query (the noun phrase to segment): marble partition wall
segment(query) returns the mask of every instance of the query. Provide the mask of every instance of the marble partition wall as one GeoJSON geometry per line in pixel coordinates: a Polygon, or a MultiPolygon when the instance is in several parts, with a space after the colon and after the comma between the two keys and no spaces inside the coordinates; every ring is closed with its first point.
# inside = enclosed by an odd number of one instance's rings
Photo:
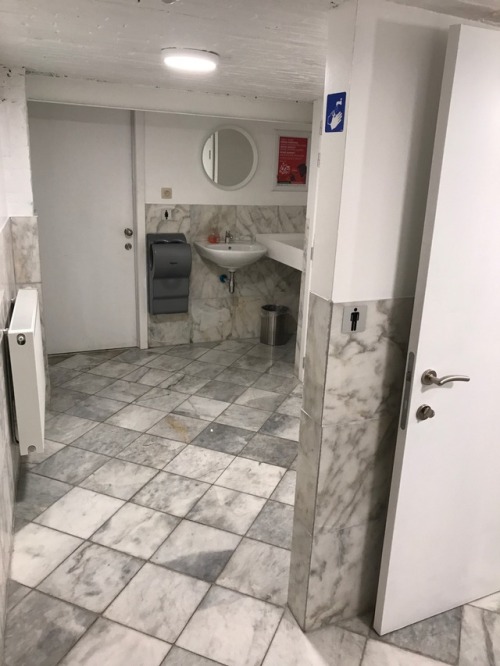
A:
{"type": "MultiPolygon", "coordinates": [[[[10,560],[14,496],[16,473],[18,465],[18,448],[12,444],[7,403],[6,372],[6,338],[0,331],[0,656],[3,652],[3,638],[5,615],[6,582],[8,577],[10,560]]],[[[5,328],[8,319],[11,301],[15,294],[15,284],[10,223],[6,220],[0,222],[0,329],[5,328]]]]}
{"type": "Polygon", "coordinates": [[[12,241],[12,250],[16,291],[20,289],[37,289],[39,298],[45,366],[46,388],[47,401],[50,399],[50,384],[48,368],[48,358],[46,350],[44,321],[43,316],[43,302],[39,244],[38,221],[37,216],[18,216],[10,218],[12,241]]]}
{"type": "Polygon", "coordinates": [[[344,304],[333,304],[312,293],[310,305],[295,510],[289,597],[289,605],[304,630],[312,630],[336,620],[352,618],[374,608],[398,420],[413,302],[413,298],[368,302],[367,330],[354,334],[341,334],[341,324],[344,304]]]}
{"type": "MultiPolygon", "coordinates": [[[[219,276],[224,270],[201,258],[193,247],[193,262],[190,285],[189,313],[170,315],[148,315],[148,342],[150,347],[193,342],[216,341],[231,338],[247,338],[258,337],[260,330],[260,307],[269,302],[288,306],[296,323],[298,315],[300,287],[302,274],[294,269],[267,258],[239,270],[236,274],[236,286],[234,295],[229,293],[228,286],[220,281],[219,276]]],[[[147,204],[146,209],[146,233],[180,232],[185,234],[189,242],[206,239],[211,230],[216,230],[223,239],[226,229],[236,238],[252,238],[258,233],[305,232],[305,206],[243,206],[177,205],[173,208],[168,207],[169,219],[165,220],[164,213],[167,207],[163,205],[147,204]]]]}

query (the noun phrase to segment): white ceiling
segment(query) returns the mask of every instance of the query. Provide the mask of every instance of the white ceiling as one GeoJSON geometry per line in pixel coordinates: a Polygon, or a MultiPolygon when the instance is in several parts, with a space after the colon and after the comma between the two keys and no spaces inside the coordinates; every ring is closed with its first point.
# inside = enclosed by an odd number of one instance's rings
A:
{"type": "Polygon", "coordinates": [[[181,0],[171,5],[155,0],[0,0],[0,64],[21,65],[33,71],[66,76],[210,92],[300,100],[311,100],[319,96],[323,84],[326,40],[325,15],[331,0],[181,0]],[[170,73],[161,63],[160,49],[168,46],[190,47],[215,51],[221,55],[221,66],[214,75],[203,77],[170,73]]]}
{"type": "MultiPolygon", "coordinates": [[[[0,63],[52,75],[207,92],[303,101],[312,100],[322,95],[326,46],[326,11],[339,3],[331,0],[180,0],[170,5],[158,0],[0,0],[0,63]],[[190,47],[215,51],[221,55],[221,66],[214,75],[200,77],[169,72],[161,63],[160,49],[167,46],[190,47]]],[[[403,3],[490,22],[500,22],[500,0],[395,0],[403,3]]]]}

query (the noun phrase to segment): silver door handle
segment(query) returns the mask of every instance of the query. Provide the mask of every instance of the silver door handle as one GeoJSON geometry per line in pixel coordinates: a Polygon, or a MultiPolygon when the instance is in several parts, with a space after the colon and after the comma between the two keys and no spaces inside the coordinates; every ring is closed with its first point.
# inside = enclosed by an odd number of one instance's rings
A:
{"type": "Polygon", "coordinates": [[[434,370],[430,369],[425,371],[422,376],[421,380],[423,385],[433,385],[442,386],[448,383],[457,381],[464,382],[469,382],[471,377],[464,375],[449,375],[439,378],[434,370]]]}

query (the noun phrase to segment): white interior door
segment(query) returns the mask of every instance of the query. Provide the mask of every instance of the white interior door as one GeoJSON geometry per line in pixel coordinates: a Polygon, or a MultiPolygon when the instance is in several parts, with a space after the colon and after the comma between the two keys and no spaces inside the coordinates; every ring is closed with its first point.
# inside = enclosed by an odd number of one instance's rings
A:
{"type": "Polygon", "coordinates": [[[134,237],[125,236],[124,229],[133,229],[132,136],[131,113],[123,110],[31,103],[29,107],[30,136],[35,208],[39,217],[39,225],[44,315],[48,352],[57,353],[136,346],[137,342],[134,254],[134,237]],[[125,250],[125,243],[130,243],[133,249],[125,250]]]}
{"type": "Polygon", "coordinates": [[[375,628],[381,635],[500,590],[500,421],[498,417],[500,394],[500,352],[498,348],[500,315],[500,31],[454,25],[450,31],[437,131],[409,354],[414,356],[413,369],[407,367],[407,427],[399,430],[375,621],[375,628]],[[457,374],[470,376],[470,382],[452,381],[441,386],[422,384],[422,374],[432,368],[439,376],[457,374]],[[426,404],[436,413],[433,419],[417,420],[417,409],[426,404]]]}

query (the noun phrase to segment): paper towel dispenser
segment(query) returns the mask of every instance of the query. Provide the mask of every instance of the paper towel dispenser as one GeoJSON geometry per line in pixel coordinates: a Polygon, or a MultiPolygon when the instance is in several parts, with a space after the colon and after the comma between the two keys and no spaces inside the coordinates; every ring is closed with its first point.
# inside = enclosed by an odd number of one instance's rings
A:
{"type": "Polygon", "coordinates": [[[191,272],[192,260],[191,247],[187,242],[185,235],[180,233],[156,233],[146,235],[148,275],[148,308],[150,314],[168,314],[188,312],[189,284],[189,277],[191,272]]]}

